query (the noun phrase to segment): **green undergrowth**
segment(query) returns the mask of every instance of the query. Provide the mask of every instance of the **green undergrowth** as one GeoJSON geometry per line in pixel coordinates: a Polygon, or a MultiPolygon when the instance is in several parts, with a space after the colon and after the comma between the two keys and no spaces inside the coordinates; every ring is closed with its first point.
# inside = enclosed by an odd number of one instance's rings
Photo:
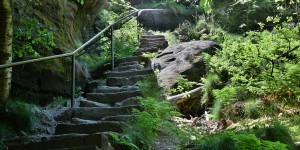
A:
{"type": "Polygon", "coordinates": [[[129,128],[124,132],[122,136],[118,138],[115,135],[115,140],[120,141],[117,143],[121,144],[121,143],[129,149],[149,149],[160,133],[164,133],[173,134],[178,133],[178,129],[176,127],[171,121],[171,117],[181,115],[176,110],[176,108],[162,98],[161,92],[161,88],[157,85],[156,77],[152,76],[152,77],[145,78],[143,82],[137,82],[144,96],[139,98],[141,100],[140,105],[142,106],[142,110],[137,109],[133,109],[133,114],[136,116],[135,119],[129,122],[129,128]]]}
{"type": "MultiPolygon", "coordinates": [[[[11,100],[7,102],[6,107],[7,112],[6,113],[8,117],[8,123],[12,124],[11,128],[9,125],[9,127],[4,124],[2,127],[5,129],[7,127],[8,131],[13,129],[18,132],[27,133],[28,133],[34,130],[37,126],[39,122],[39,118],[38,116],[40,112],[40,108],[37,106],[33,104],[28,103],[21,101],[15,100],[11,100]]],[[[8,134],[10,133],[8,132],[7,132],[8,134]]]]}
{"type": "Polygon", "coordinates": [[[294,150],[295,146],[291,136],[291,132],[289,128],[283,123],[276,120],[272,120],[267,122],[259,122],[254,126],[238,131],[228,130],[220,132],[199,138],[194,146],[201,150],[207,150],[205,149],[216,150],[222,149],[229,150],[286,150],[294,150]]]}
{"type": "Polygon", "coordinates": [[[53,98],[53,101],[51,103],[47,104],[47,107],[51,107],[49,108],[55,107],[60,105],[65,106],[66,105],[68,101],[71,101],[67,98],[65,98],[60,96],[58,97],[53,98]]]}

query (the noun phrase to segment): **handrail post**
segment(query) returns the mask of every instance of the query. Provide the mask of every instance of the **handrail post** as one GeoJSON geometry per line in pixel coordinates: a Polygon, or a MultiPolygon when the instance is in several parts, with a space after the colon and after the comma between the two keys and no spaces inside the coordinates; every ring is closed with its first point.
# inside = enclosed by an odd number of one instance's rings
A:
{"type": "Polygon", "coordinates": [[[137,28],[137,38],[138,42],[137,40],[138,44],[140,40],[139,28],[138,15],[138,11],[136,14],[137,28]]]}
{"type": "Polygon", "coordinates": [[[71,81],[72,79],[71,84],[71,95],[72,93],[71,100],[71,108],[75,107],[74,106],[75,96],[75,79],[76,81],[75,77],[76,69],[75,71],[76,67],[75,62],[76,61],[75,56],[77,54],[73,54],[72,57],[72,76],[71,81]]]}
{"type": "Polygon", "coordinates": [[[112,69],[114,69],[114,38],[113,34],[114,30],[114,26],[112,24],[111,29],[111,61],[112,69]]]}

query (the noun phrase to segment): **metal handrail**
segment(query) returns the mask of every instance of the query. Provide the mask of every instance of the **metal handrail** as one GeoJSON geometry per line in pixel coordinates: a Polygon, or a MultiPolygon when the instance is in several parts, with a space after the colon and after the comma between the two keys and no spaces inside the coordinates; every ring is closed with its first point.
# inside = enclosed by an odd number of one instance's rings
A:
{"type": "Polygon", "coordinates": [[[113,31],[114,25],[127,18],[131,17],[139,12],[139,10],[133,7],[119,4],[115,3],[112,3],[125,7],[132,9],[134,10],[127,15],[123,17],[121,17],[116,21],[112,23],[106,27],[89,40],[72,52],[63,54],[50,56],[39,58],[28,60],[10,63],[8,64],[4,64],[0,65],[0,69],[3,69],[21,65],[32,63],[40,62],[50,60],[67,57],[72,56],[72,85],[71,90],[72,94],[71,101],[71,107],[74,107],[75,91],[75,66],[76,54],[81,51],[99,37],[106,31],[110,29],[111,29],[111,44],[112,62],[112,66],[114,66],[114,59],[113,40],[113,31]]]}

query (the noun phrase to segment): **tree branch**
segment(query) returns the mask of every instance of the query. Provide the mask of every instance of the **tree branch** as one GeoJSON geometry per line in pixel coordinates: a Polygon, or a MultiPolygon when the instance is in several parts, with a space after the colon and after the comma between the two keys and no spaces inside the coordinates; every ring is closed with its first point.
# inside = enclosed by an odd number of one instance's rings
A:
{"type": "Polygon", "coordinates": [[[193,98],[199,96],[200,96],[201,92],[200,92],[203,88],[203,86],[196,88],[190,91],[180,94],[172,96],[167,97],[166,99],[169,101],[174,104],[178,104],[188,100],[188,99],[193,98]]]}

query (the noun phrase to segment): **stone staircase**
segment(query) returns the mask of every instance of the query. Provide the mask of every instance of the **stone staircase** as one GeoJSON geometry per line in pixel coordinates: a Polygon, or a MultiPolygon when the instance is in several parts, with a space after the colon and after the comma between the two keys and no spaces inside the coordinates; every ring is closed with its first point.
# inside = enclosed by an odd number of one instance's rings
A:
{"type": "MultiPolygon", "coordinates": [[[[87,150],[97,150],[101,149],[105,150],[114,148],[110,146],[107,134],[111,132],[122,133],[128,125],[126,121],[135,118],[131,113],[133,108],[140,109],[142,108],[138,105],[139,100],[136,96],[142,96],[141,92],[135,84],[144,78],[153,74],[150,61],[146,58],[139,56],[132,56],[117,60],[117,67],[107,74],[106,85],[99,85],[93,93],[87,93],[86,98],[82,98],[76,101],[76,107],[67,110],[55,118],[57,122],[54,135],[47,139],[40,139],[42,141],[23,144],[10,145],[8,150],[87,150]]],[[[150,35],[149,34],[142,36],[141,41],[150,41],[150,43],[159,39],[163,41],[161,36],[150,35]]],[[[154,47],[158,47],[158,42],[152,46],[154,47]]],[[[138,52],[135,54],[138,55],[142,53],[138,52]]],[[[146,52],[144,48],[142,52],[146,52]]],[[[143,47],[142,42],[140,47],[143,47]]],[[[150,44],[146,47],[151,47],[150,44]]]]}

